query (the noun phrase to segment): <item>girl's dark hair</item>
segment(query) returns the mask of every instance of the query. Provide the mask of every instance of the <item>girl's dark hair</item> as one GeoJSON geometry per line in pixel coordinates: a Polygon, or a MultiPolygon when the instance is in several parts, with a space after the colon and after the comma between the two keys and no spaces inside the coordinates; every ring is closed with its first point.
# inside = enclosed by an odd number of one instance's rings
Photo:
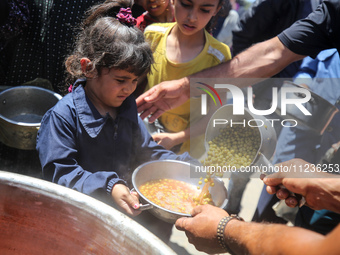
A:
{"type": "Polygon", "coordinates": [[[138,29],[133,26],[126,25],[119,22],[116,17],[121,8],[126,8],[131,6],[131,1],[125,0],[108,0],[103,3],[90,8],[87,13],[87,17],[83,22],[80,28],[73,52],[67,57],[65,62],[66,68],[69,74],[68,83],[73,83],[76,79],[85,77],[81,69],[80,60],[87,57],[92,63],[90,72],[95,70],[99,76],[103,68],[114,68],[122,70],[126,70],[138,76],[150,71],[150,67],[153,62],[152,52],[148,43],[145,42],[143,33],[138,29]]]}
{"type": "Polygon", "coordinates": [[[220,17],[224,17],[224,18],[228,16],[231,9],[231,5],[229,0],[219,0],[219,2],[218,7],[222,7],[221,8],[217,14],[213,17],[211,19],[208,23],[205,28],[210,34],[214,28],[217,24],[218,21],[220,17]]]}

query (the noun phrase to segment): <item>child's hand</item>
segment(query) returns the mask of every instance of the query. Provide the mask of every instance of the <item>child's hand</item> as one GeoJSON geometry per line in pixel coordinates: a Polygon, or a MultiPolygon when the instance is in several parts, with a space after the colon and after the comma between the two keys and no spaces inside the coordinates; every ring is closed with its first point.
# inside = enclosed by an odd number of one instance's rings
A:
{"type": "Polygon", "coordinates": [[[157,133],[152,136],[155,141],[160,145],[162,145],[165,149],[169,150],[175,146],[183,142],[181,138],[178,134],[179,133],[157,133]]]}
{"type": "Polygon", "coordinates": [[[123,184],[115,184],[112,190],[111,194],[113,199],[118,206],[122,208],[124,212],[131,216],[136,216],[138,215],[142,212],[138,210],[135,210],[139,208],[139,197],[137,193],[138,192],[130,192],[129,188],[127,187],[123,184]]]}

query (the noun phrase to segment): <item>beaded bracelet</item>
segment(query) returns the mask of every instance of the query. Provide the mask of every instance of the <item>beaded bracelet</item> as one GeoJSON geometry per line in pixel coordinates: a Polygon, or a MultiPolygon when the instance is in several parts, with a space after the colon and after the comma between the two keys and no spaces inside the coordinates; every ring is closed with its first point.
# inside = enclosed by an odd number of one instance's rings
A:
{"type": "Polygon", "coordinates": [[[242,221],[244,221],[242,218],[236,215],[229,215],[231,216],[226,216],[221,219],[218,225],[217,230],[217,235],[218,241],[221,247],[227,252],[231,253],[231,251],[229,247],[227,245],[225,240],[224,231],[227,224],[230,220],[235,219],[242,221]]]}

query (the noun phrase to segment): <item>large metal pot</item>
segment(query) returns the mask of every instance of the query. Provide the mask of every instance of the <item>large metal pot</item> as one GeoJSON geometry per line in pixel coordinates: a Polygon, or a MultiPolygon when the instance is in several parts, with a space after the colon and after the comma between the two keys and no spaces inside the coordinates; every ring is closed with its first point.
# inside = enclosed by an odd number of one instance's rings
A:
{"type": "Polygon", "coordinates": [[[13,87],[5,90],[0,93],[0,141],[4,143],[5,145],[19,149],[28,150],[35,150],[37,132],[40,126],[41,119],[45,113],[59,101],[62,97],[53,91],[33,86],[19,86],[17,87],[13,87]]]}
{"type": "MultiPolygon", "coordinates": [[[[314,132],[318,135],[322,135],[331,121],[334,116],[338,111],[337,107],[336,107],[325,99],[306,88],[294,83],[289,81],[285,81],[279,92],[277,113],[281,115],[281,94],[283,88],[290,88],[293,90],[297,88],[300,89],[304,89],[310,92],[312,98],[307,102],[302,104],[312,115],[306,115],[299,109],[293,104],[288,104],[286,108],[287,113],[285,116],[286,118],[296,120],[297,124],[296,128],[299,128],[305,130],[310,130],[314,132]]],[[[306,95],[302,93],[294,92],[292,93],[287,93],[286,95],[287,99],[292,100],[299,100],[304,99],[306,95]]],[[[296,124],[295,121],[291,123],[296,124]]]]}
{"type": "Polygon", "coordinates": [[[29,254],[41,255],[90,254],[143,254],[176,255],[173,251],[159,239],[132,219],[111,207],[97,200],[79,192],[66,188],[62,186],[38,179],[21,175],[0,171],[0,254],[4,255],[29,254]]]}
{"type": "MultiPolygon", "coordinates": [[[[190,214],[181,213],[168,210],[152,202],[148,199],[140,192],[139,187],[146,182],[153,180],[162,179],[164,178],[178,180],[197,186],[199,181],[197,177],[197,167],[189,163],[175,160],[157,160],[145,163],[134,170],[132,177],[132,183],[134,188],[140,196],[142,202],[147,204],[143,205],[142,209],[149,209],[151,213],[160,219],[166,222],[173,223],[180,217],[190,217],[190,214]]],[[[209,188],[214,204],[223,209],[227,203],[227,191],[222,180],[217,178],[214,179],[215,186],[209,188]]]]}

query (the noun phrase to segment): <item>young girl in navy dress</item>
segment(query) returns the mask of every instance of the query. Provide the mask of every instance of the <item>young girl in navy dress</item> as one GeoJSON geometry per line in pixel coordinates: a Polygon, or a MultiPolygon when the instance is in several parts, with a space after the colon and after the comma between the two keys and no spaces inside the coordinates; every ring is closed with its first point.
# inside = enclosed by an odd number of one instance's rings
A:
{"type": "MultiPolygon", "coordinates": [[[[88,13],[88,18],[84,21],[73,52],[66,60],[67,71],[76,81],[73,85],[73,91],[67,95],[45,114],[42,121],[37,140],[37,149],[39,153],[44,178],[59,184],[81,192],[101,200],[121,210],[131,216],[136,216],[141,212],[137,210],[139,206],[138,195],[134,192],[130,193],[132,171],[139,165],[150,160],[163,159],[192,160],[188,154],[176,155],[160,146],[151,138],[142,121],[138,116],[135,99],[131,94],[136,89],[138,78],[143,74],[149,71],[153,60],[152,53],[149,46],[144,40],[143,34],[139,29],[134,27],[135,21],[129,8],[130,1],[107,1],[100,5],[94,6],[88,13]]],[[[139,216],[139,221],[165,241],[169,240],[172,225],[161,222],[146,211],[139,216]]]]}

